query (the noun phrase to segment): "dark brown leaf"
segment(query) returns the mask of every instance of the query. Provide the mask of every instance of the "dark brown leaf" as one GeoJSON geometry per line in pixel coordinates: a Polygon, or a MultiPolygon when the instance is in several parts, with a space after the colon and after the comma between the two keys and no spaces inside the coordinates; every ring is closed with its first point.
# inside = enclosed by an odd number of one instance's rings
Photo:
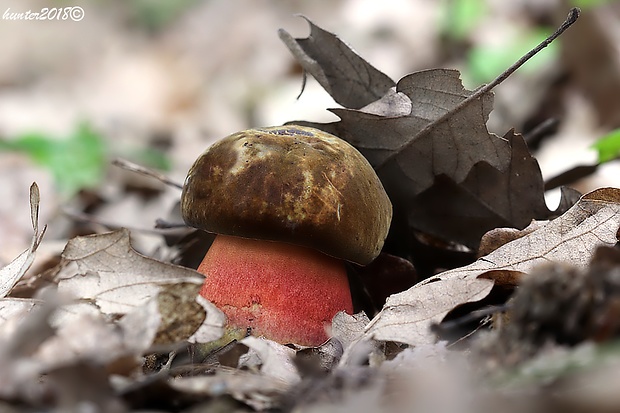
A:
{"type": "MultiPolygon", "coordinates": [[[[495,228],[504,227],[524,228],[534,219],[544,219],[552,215],[545,203],[541,171],[535,158],[530,155],[522,136],[510,131],[503,137],[510,143],[510,163],[505,171],[501,171],[484,162],[474,165],[464,181],[459,184],[445,175],[436,177],[434,185],[413,200],[408,211],[408,219],[410,226],[443,239],[461,243],[475,249],[484,233],[495,228]]],[[[566,208],[572,205],[565,201],[562,206],[566,208]]]]}
{"type": "MultiPolygon", "coordinates": [[[[430,234],[444,241],[458,243],[476,249],[483,234],[496,227],[509,227],[524,228],[533,219],[546,219],[564,212],[572,204],[566,197],[554,213],[548,210],[544,198],[544,187],[538,162],[531,155],[522,137],[510,130],[503,139],[489,132],[485,126],[493,104],[493,95],[489,92],[476,99],[467,100],[475,93],[464,88],[458,70],[434,69],[413,73],[404,77],[378,99],[359,110],[345,109],[331,109],[342,120],[328,124],[319,124],[308,122],[294,122],[300,124],[317,127],[343,138],[362,152],[376,170],[394,206],[394,221],[399,228],[393,229],[386,243],[386,251],[402,255],[402,245],[411,244],[406,238],[409,231],[402,231],[403,226],[430,234]]],[[[318,48],[325,39],[311,36],[314,46],[318,48]]],[[[332,71],[334,62],[313,61],[316,66],[326,64],[332,71]]],[[[295,54],[303,66],[306,57],[295,54]]],[[[345,47],[340,41],[339,47],[345,47]]]]}
{"type": "Polygon", "coordinates": [[[473,92],[464,89],[457,70],[433,69],[410,74],[399,81],[395,90],[411,100],[410,112],[403,116],[393,116],[396,107],[396,113],[401,113],[404,106],[401,100],[395,105],[381,105],[388,114],[342,109],[331,109],[342,120],[331,125],[313,125],[334,133],[360,150],[377,171],[392,198],[401,199],[406,202],[432,185],[435,176],[444,174],[457,182],[463,181],[473,166],[483,161],[500,170],[505,170],[509,163],[510,149],[507,141],[486,131],[486,122],[492,107],[492,95],[488,94],[455,112],[455,108],[473,92]]]}
{"type": "Polygon", "coordinates": [[[282,29],[279,30],[279,36],[302,66],[306,72],[310,73],[333,98],[338,103],[345,107],[356,109],[361,108],[385,95],[389,88],[394,86],[394,81],[371,65],[353,51],[335,35],[320,28],[304,17],[310,25],[311,31],[309,37],[302,39],[296,39],[282,29]]]}

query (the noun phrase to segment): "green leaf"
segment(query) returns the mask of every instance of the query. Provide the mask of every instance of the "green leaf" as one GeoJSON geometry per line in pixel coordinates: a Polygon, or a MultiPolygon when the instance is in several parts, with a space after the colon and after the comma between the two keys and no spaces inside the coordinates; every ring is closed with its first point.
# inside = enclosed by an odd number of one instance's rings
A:
{"type": "Polygon", "coordinates": [[[58,139],[42,133],[31,133],[22,135],[10,141],[0,141],[0,150],[20,152],[27,154],[35,162],[50,170],[60,191],[66,196],[70,196],[82,189],[93,187],[99,184],[103,178],[107,161],[107,155],[108,149],[102,137],[86,123],[81,123],[70,137],[66,139],[58,139]]]}
{"type": "MultiPolygon", "coordinates": [[[[505,44],[493,46],[477,46],[471,49],[468,55],[468,62],[467,73],[465,77],[475,85],[486,83],[493,79],[529,51],[549,36],[551,30],[545,29],[537,28],[523,34],[512,42],[505,44]]],[[[525,72],[538,70],[543,66],[554,60],[558,54],[559,51],[557,43],[552,43],[546,48],[544,53],[539,53],[526,63],[521,70],[525,72]]]]}
{"type": "Polygon", "coordinates": [[[461,40],[467,37],[472,30],[485,15],[488,8],[485,2],[478,0],[455,0],[453,1],[445,1],[441,10],[441,22],[442,32],[451,38],[461,40]]]}
{"type": "Polygon", "coordinates": [[[598,162],[602,163],[610,161],[620,157],[620,129],[617,129],[602,137],[590,147],[598,150],[598,162]]]}
{"type": "Polygon", "coordinates": [[[571,2],[573,7],[578,7],[582,9],[583,10],[591,9],[609,3],[613,0],[572,0],[571,2]]]}

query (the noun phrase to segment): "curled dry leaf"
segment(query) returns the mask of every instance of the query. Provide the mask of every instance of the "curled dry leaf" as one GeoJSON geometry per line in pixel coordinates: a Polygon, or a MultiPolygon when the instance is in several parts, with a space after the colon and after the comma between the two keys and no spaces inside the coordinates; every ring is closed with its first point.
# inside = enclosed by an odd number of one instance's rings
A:
{"type": "Polygon", "coordinates": [[[129,365],[126,369],[129,371],[141,364],[138,358],[150,347],[158,325],[152,321],[157,311],[156,305],[144,306],[145,310],[115,325],[104,319],[101,315],[85,314],[79,316],[59,327],[55,335],[42,344],[33,357],[39,364],[41,371],[45,371],[62,366],[67,366],[82,361],[93,362],[102,365],[107,365],[126,358],[129,365]]]}
{"type": "Polygon", "coordinates": [[[209,341],[222,336],[225,317],[222,312],[208,302],[197,302],[198,293],[204,278],[193,270],[157,261],[138,254],[130,245],[129,233],[125,228],[111,233],[81,237],[77,237],[69,241],[62,255],[61,268],[57,276],[59,292],[78,299],[81,303],[68,311],[82,313],[84,306],[94,308],[106,315],[121,315],[129,313],[153,300],[157,300],[158,314],[160,325],[154,342],[161,344],[181,341],[190,338],[197,341],[209,341]]]}
{"type": "MultiPolygon", "coordinates": [[[[543,181],[538,163],[531,155],[522,137],[510,131],[503,138],[488,132],[486,123],[493,106],[492,91],[470,100],[474,92],[464,89],[457,70],[435,69],[416,72],[403,77],[394,88],[379,88],[385,92],[371,102],[366,82],[347,83],[346,93],[351,96],[364,95],[365,106],[344,104],[336,91],[325,85],[324,72],[336,75],[348,72],[349,63],[328,58],[335,54],[332,49],[335,36],[311,24],[312,32],[308,38],[295,40],[286,35],[281,37],[300,63],[314,75],[335,100],[349,109],[330,109],[342,120],[327,124],[298,121],[292,123],[316,127],[337,135],[355,146],[370,162],[376,170],[394,206],[394,224],[385,252],[403,251],[404,246],[411,231],[423,231],[447,242],[455,242],[476,249],[483,234],[496,227],[525,227],[533,219],[548,219],[563,213],[572,205],[566,196],[557,211],[549,211],[545,204],[543,181]],[[312,52],[304,50],[309,44],[312,52]],[[317,53],[321,58],[310,58],[317,53]]],[[[344,56],[356,55],[357,73],[373,73],[377,70],[338,40],[335,49],[344,56]]]]}
{"type": "Polygon", "coordinates": [[[409,225],[417,229],[445,240],[454,241],[476,249],[482,236],[488,231],[500,227],[512,227],[521,229],[528,225],[532,219],[546,219],[555,214],[559,215],[567,210],[579,197],[573,199],[570,191],[563,189],[561,206],[552,213],[545,203],[542,175],[537,161],[530,153],[522,136],[511,130],[503,136],[510,145],[510,153],[507,167],[503,172],[485,161],[479,162],[472,166],[464,180],[459,181],[446,174],[436,175],[432,186],[411,200],[409,205],[407,218],[409,225]]]}
{"type": "Polygon", "coordinates": [[[235,399],[244,403],[259,411],[263,411],[280,406],[280,399],[291,387],[283,381],[241,370],[220,369],[214,375],[171,378],[169,382],[172,388],[184,393],[185,395],[219,397],[223,395],[229,395],[235,399]]]}
{"type": "Polygon", "coordinates": [[[493,95],[488,94],[455,112],[456,107],[472,93],[463,87],[458,71],[449,69],[433,69],[413,73],[402,78],[396,86],[397,99],[390,104],[384,104],[371,108],[374,112],[386,109],[388,113],[368,113],[364,111],[345,109],[330,110],[342,119],[338,122],[326,125],[308,124],[335,134],[355,146],[369,161],[377,171],[392,198],[406,201],[433,185],[435,175],[446,175],[456,182],[462,182],[476,163],[484,161],[498,170],[505,171],[510,159],[510,148],[506,140],[488,132],[486,122],[492,109],[493,95]],[[394,116],[394,111],[401,114],[406,110],[405,114],[394,116]]]}
{"type": "Polygon", "coordinates": [[[239,368],[245,365],[254,364],[251,360],[255,354],[260,361],[260,371],[262,376],[281,381],[289,385],[294,385],[300,381],[300,377],[292,360],[295,355],[295,351],[291,348],[267,339],[249,336],[239,341],[250,348],[250,351],[242,356],[239,361],[239,368]]]}
{"type": "Polygon", "coordinates": [[[239,342],[245,346],[249,347],[249,351],[238,358],[238,369],[218,368],[213,375],[205,376],[183,377],[173,378],[168,381],[171,387],[188,395],[217,397],[228,395],[260,411],[280,407],[280,399],[291,387],[301,380],[292,360],[295,354],[294,350],[281,344],[266,339],[249,336],[239,342]]]}
{"type": "Polygon", "coordinates": [[[36,251],[41,242],[45,232],[46,226],[39,233],[39,206],[40,200],[39,189],[36,183],[33,183],[30,188],[30,200],[31,220],[33,228],[33,236],[30,247],[23,252],[10,263],[4,267],[0,269],[0,298],[6,297],[14,286],[23,276],[30,267],[34,261],[36,251]]]}
{"type": "Polygon", "coordinates": [[[484,256],[489,254],[493,251],[505,244],[525,236],[538,229],[541,228],[549,222],[547,221],[532,221],[532,223],[525,228],[521,230],[514,228],[508,228],[504,227],[500,228],[496,228],[486,233],[482,237],[478,251],[478,257],[484,256]]]}
{"type": "Polygon", "coordinates": [[[331,336],[339,340],[344,348],[348,348],[351,344],[359,339],[363,334],[365,327],[370,321],[368,317],[363,311],[352,315],[350,315],[342,311],[336,314],[332,321],[331,332],[331,336]]]}
{"type": "Polygon", "coordinates": [[[487,296],[497,279],[492,278],[498,273],[503,278],[507,273],[527,273],[538,264],[549,262],[563,262],[583,267],[589,262],[596,247],[600,245],[615,246],[620,225],[620,188],[602,188],[585,195],[566,213],[527,235],[506,244],[468,266],[444,272],[428,279],[401,293],[390,296],[382,311],[368,325],[365,335],[376,340],[403,342],[414,346],[435,341],[430,329],[431,324],[440,322],[446,314],[459,305],[480,300],[487,296]]]}
{"type": "Polygon", "coordinates": [[[373,67],[345,44],[335,35],[320,28],[304,17],[310,26],[311,32],[308,38],[302,39],[296,39],[281,28],[278,33],[281,39],[302,66],[306,72],[310,73],[333,98],[337,102],[345,107],[358,109],[382,97],[395,84],[388,76],[373,67]]]}
{"type": "Polygon", "coordinates": [[[365,313],[361,312],[353,315],[346,314],[345,312],[339,312],[334,317],[332,321],[332,336],[342,343],[343,353],[338,361],[341,368],[348,365],[356,366],[364,364],[372,353],[377,352],[378,348],[377,343],[364,334],[366,327],[370,321],[365,313]]]}

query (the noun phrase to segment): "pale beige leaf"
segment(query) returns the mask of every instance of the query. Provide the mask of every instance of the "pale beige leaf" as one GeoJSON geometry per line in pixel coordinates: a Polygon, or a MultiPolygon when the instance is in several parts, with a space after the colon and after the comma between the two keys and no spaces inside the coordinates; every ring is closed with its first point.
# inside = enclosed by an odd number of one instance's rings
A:
{"type": "Polygon", "coordinates": [[[376,342],[370,339],[364,333],[366,327],[370,321],[367,315],[363,312],[350,315],[344,312],[338,312],[332,320],[332,336],[337,339],[342,345],[343,352],[338,364],[341,366],[350,365],[359,365],[367,360],[371,354],[377,349],[376,342]]]}
{"type": "Polygon", "coordinates": [[[23,276],[30,267],[34,261],[36,251],[42,240],[46,227],[40,232],[38,227],[40,197],[39,196],[39,189],[36,183],[33,183],[30,188],[30,200],[31,218],[33,229],[33,236],[30,247],[3,268],[0,268],[0,298],[7,296],[14,286],[23,276]]]}
{"type": "Polygon", "coordinates": [[[218,370],[215,375],[171,378],[169,382],[171,387],[188,395],[220,397],[224,394],[228,394],[237,400],[244,402],[258,411],[265,411],[279,406],[280,398],[290,388],[289,384],[277,379],[260,375],[248,371],[238,370],[218,370]]]}
{"type": "Polygon", "coordinates": [[[193,335],[188,338],[189,343],[205,343],[216,340],[223,336],[225,327],[227,320],[223,312],[218,309],[215,305],[201,296],[199,294],[196,298],[196,302],[201,305],[206,313],[206,316],[200,325],[195,331],[193,335]]]}
{"type": "MultiPolygon", "coordinates": [[[[127,336],[125,329],[121,329],[105,320],[101,315],[95,316],[88,314],[75,318],[71,322],[63,324],[57,331],[55,335],[43,343],[32,358],[39,362],[39,367],[43,371],[56,367],[73,364],[80,360],[87,360],[91,362],[100,363],[105,365],[125,356],[131,355],[137,358],[147,348],[143,345],[149,340],[136,340],[137,335],[127,336]]],[[[143,332],[143,327],[138,331],[143,332]]]]}
{"type": "Polygon", "coordinates": [[[428,279],[401,293],[390,296],[382,310],[367,327],[366,336],[378,340],[403,342],[412,345],[419,345],[434,342],[434,337],[429,328],[434,323],[440,322],[450,310],[461,304],[480,300],[489,293],[493,285],[492,279],[478,278],[484,274],[511,272],[527,273],[536,265],[547,262],[564,262],[580,267],[586,267],[596,247],[600,245],[615,246],[620,225],[620,188],[603,188],[585,195],[566,213],[527,235],[503,245],[491,253],[468,266],[444,272],[428,279]]]}
{"type": "Polygon", "coordinates": [[[370,321],[366,313],[362,312],[350,315],[342,311],[333,316],[331,330],[331,335],[339,340],[345,349],[353,342],[359,339],[363,334],[365,327],[370,321]]]}
{"type": "Polygon", "coordinates": [[[260,370],[262,375],[292,385],[298,383],[301,379],[292,359],[295,355],[295,351],[291,348],[267,339],[249,336],[239,341],[243,344],[249,347],[251,351],[240,358],[239,363],[239,367],[243,367],[243,361],[253,357],[252,351],[256,353],[261,362],[261,366],[260,370]]]}
{"type": "Polygon", "coordinates": [[[193,270],[160,262],[138,254],[130,245],[129,233],[125,228],[111,233],[79,237],[69,241],[62,255],[63,260],[69,264],[58,276],[58,292],[95,304],[105,314],[124,314],[141,305],[157,295],[163,286],[184,283],[202,284],[204,278],[193,270]]]}
{"type": "Polygon", "coordinates": [[[36,300],[24,298],[4,298],[0,300],[0,326],[7,321],[15,317],[22,317],[26,315],[32,308],[40,302],[36,300]]]}

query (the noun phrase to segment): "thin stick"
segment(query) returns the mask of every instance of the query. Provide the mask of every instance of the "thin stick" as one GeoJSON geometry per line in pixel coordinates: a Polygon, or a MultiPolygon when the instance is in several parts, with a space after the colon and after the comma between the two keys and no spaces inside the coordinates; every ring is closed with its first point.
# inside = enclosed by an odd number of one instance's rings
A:
{"type": "MultiPolygon", "coordinates": [[[[563,33],[567,29],[576,22],[580,14],[580,8],[573,8],[570,11],[566,20],[559,26],[557,30],[507,69],[491,82],[479,88],[471,95],[462,101],[456,106],[448,112],[422,129],[416,136],[422,136],[428,133],[438,125],[442,123],[450,117],[467,106],[475,100],[488,93],[494,88],[500,84],[524,64],[563,33]]],[[[396,157],[403,150],[410,146],[415,140],[413,139],[406,142],[399,148],[386,157],[383,161],[374,168],[379,169],[396,157]]]]}
{"type": "Polygon", "coordinates": [[[466,100],[474,100],[490,91],[505,80],[525,63],[547,46],[563,33],[566,30],[576,22],[580,14],[580,8],[572,8],[569,13],[565,21],[559,26],[557,30],[538,45],[527,53],[490,83],[479,89],[466,100]]]}
{"type": "Polygon", "coordinates": [[[152,169],[142,166],[121,158],[117,158],[112,161],[112,164],[121,168],[134,172],[147,176],[154,178],[166,184],[177,188],[182,189],[183,187],[182,185],[172,180],[166,176],[152,169]]]}
{"type": "Polygon", "coordinates": [[[66,207],[61,209],[63,213],[70,218],[78,221],[90,223],[102,226],[114,230],[125,228],[135,232],[154,235],[164,235],[182,233],[189,228],[183,224],[174,225],[170,224],[169,226],[161,228],[156,227],[154,228],[148,228],[134,227],[111,222],[100,218],[93,215],[78,211],[66,207]]]}

